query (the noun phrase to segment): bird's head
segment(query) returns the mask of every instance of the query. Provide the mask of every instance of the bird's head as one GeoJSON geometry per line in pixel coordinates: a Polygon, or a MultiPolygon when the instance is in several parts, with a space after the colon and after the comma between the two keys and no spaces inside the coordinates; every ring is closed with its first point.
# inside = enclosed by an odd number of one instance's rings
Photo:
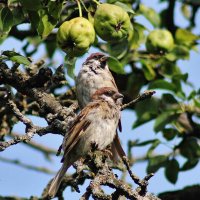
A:
{"type": "Polygon", "coordinates": [[[98,89],[92,96],[92,100],[104,100],[110,103],[114,103],[118,105],[121,105],[123,100],[123,95],[116,90],[110,87],[105,87],[98,89]]]}
{"type": "Polygon", "coordinates": [[[100,52],[96,52],[98,53],[94,53],[89,56],[84,63],[84,65],[95,65],[103,69],[105,69],[107,66],[107,61],[109,57],[104,54],[100,52]]]}

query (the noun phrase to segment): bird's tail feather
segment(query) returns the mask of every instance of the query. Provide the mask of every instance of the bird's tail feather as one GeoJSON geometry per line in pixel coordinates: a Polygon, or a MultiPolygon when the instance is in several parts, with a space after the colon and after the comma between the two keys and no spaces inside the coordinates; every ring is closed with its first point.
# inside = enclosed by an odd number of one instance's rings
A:
{"type": "Polygon", "coordinates": [[[56,175],[52,181],[49,188],[48,192],[48,196],[52,198],[55,196],[58,190],[61,183],[66,172],[69,167],[69,164],[66,162],[64,162],[62,166],[59,171],[58,171],[56,175]]]}

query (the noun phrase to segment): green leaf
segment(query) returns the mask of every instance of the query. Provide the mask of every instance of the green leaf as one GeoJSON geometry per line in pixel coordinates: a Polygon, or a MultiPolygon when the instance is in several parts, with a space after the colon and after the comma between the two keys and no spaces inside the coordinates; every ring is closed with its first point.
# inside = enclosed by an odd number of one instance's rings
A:
{"type": "Polygon", "coordinates": [[[120,59],[125,55],[127,54],[128,46],[128,42],[129,41],[125,40],[124,41],[116,43],[109,43],[107,44],[108,48],[108,50],[109,54],[118,59],[120,59]]]}
{"type": "Polygon", "coordinates": [[[60,18],[62,9],[62,3],[63,5],[62,1],[49,1],[48,5],[47,9],[48,7],[48,12],[53,18],[58,19],[60,18]]]}
{"type": "Polygon", "coordinates": [[[155,131],[158,132],[163,130],[167,124],[168,124],[174,120],[177,119],[177,116],[178,118],[179,114],[177,114],[173,111],[166,111],[164,112],[159,115],[158,116],[155,121],[154,128],[155,131]]]}
{"type": "Polygon", "coordinates": [[[175,61],[179,59],[189,59],[189,49],[186,47],[182,45],[177,45],[171,50],[173,51],[171,51],[165,55],[165,58],[170,61],[175,61]]]}
{"type": "Polygon", "coordinates": [[[142,142],[138,143],[138,142],[133,145],[134,146],[143,146],[151,144],[156,142],[160,140],[154,139],[153,140],[149,140],[142,142]]]}
{"type": "Polygon", "coordinates": [[[166,81],[162,79],[160,79],[150,82],[149,87],[147,88],[152,89],[163,89],[172,91],[176,91],[176,86],[173,84],[166,81]]]}
{"type": "Polygon", "coordinates": [[[119,74],[124,74],[125,73],[123,65],[115,58],[111,56],[109,56],[108,61],[108,65],[110,69],[111,70],[119,74]]]}
{"type": "Polygon", "coordinates": [[[179,67],[173,62],[166,60],[164,61],[166,62],[161,63],[161,65],[159,69],[159,74],[160,74],[165,77],[171,79],[174,75],[179,74],[181,74],[182,73],[179,67]]]}
{"type": "Polygon", "coordinates": [[[13,18],[13,25],[17,25],[21,23],[25,20],[25,17],[23,11],[21,7],[16,7],[16,8],[12,10],[13,18]]]}
{"type": "Polygon", "coordinates": [[[130,5],[129,7],[128,5],[118,1],[114,3],[116,5],[120,7],[125,10],[125,11],[134,15],[135,13],[130,5]]]}
{"type": "Polygon", "coordinates": [[[49,58],[52,58],[55,52],[57,45],[56,40],[46,40],[45,43],[46,48],[49,58]]]}
{"type": "Polygon", "coordinates": [[[200,39],[199,38],[198,36],[185,29],[179,29],[181,28],[177,29],[176,33],[175,34],[175,39],[178,44],[184,45],[190,47],[196,43],[196,40],[200,39]]]}
{"type": "Polygon", "coordinates": [[[192,90],[187,98],[189,100],[190,100],[194,99],[197,94],[198,93],[194,90],[192,90]]]}
{"type": "Polygon", "coordinates": [[[178,178],[179,168],[179,164],[177,160],[175,159],[171,159],[173,160],[169,160],[166,164],[165,173],[166,177],[171,183],[175,184],[178,178]]]}
{"type": "Polygon", "coordinates": [[[146,123],[156,118],[156,114],[153,114],[149,112],[145,112],[142,116],[142,117],[137,119],[134,123],[132,128],[136,128],[144,124],[145,123],[146,123]]]}
{"type": "Polygon", "coordinates": [[[182,155],[190,160],[192,160],[196,158],[199,158],[200,154],[200,146],[197,138],[191,137],[189,138],[187,138],[183,140],[179,146],[181,155],[182,155]]]}
{"type": "Polygon", "coordinates": [[[152,144],[152,145],[149,149],[147,153],[148,158],[149,157],[153,155],[152,154],[155,148],[162,142],[159,141],[161,140],[155,139],[153,143],[152,144]]]}
{"type": "Polygon", "coordinates": [[[162,155],[157,155],[159,156],[155,156],[149,159],[149,162],[147,168],[147,173],[154,173],[160,169],[162,167],[164,167],[168,159],[168,156],[162,155]]]}
{"type": "Polygon", "coordinates": [[[40,19],[40,17],[37,11],[28,11],[29,20],[30,20],[32,28],[37,30],[40,19]]]}
{"type": "Polygon", "coordinates": [[[1,9],[0,12],[0,38],[2,34],[3,36],[3,32],[5,33],[9,32],[11,28],[13,25],[13,15],[11,11],[8,7],[5,7],[1,9]]]}
{"type": "Polygon", "coordinates": [[[153,80],[156,76],[156,74],[153,67],[154,67],[152,63],[153,62],[142,60],[141,63],[143,64],[142,67],[145,77],[148,81],[153,80]]]}
{"type": "Polygon", "coordinates": [[[198,106],[196,107],[200,108],[200,100],[199,99],[195,99],[194,97],[193,101],[195,106],[198,106]]]}
{"type": "Polygon", "coordinates": [[[31,63],[29,59],[15,52],[11,51],[5,51],[1,54],[7,56],[9,59],[10,60],[17,63],[22,64],[29,66],[31,63]]]}
{"type": "Polygon", "coordinates": [[[152,99],[147,99],[141,102],[138,102],[135,107],[135,111],[137,116],[137,120],[134,122],[133,127],[134,128],[135,128],[147,122],[148,122],[156,117],[159,110],[159,106],[160,102],[159,100],[155,98],[150,98],[152,99]]]}
{"type": "Polygon", "coordinates": [[[161,20],[159,14],[153,9],[148,7],[143,4],[140,4],[139,9],[142,14],[151,22],[154,27],[159,27],[161,22],[161,20]]]}
{"type": "Polygon", "coordinates": [[[188,78],[188,73],[184,73],[186,74],[177,74],[172,77],[174,82],[175,79],[176,80],[186,82],[188,78]]]}
{"type": "Polygon", "coordinates": [[[37,30],[39,35],[43,38],[47,37],[51,32],[56,25],[57,21],[58,20],[56,20],[48,14],[47,10],[42,9],[38,11],[40,18],[40,20],[38,24],[38,28],[37,30]]]}
{"type": "Polygon", "coordinates": [[[178,104],[178,102],[173,95],[169,93],[166,93],[162,95],[162,102],[166,104],[178,104]]]}
{"type": "Polygon", "coordinates": [[[182,4],[181,9],[182,12],[184,17],[189,20],[190,20],[191,15],[191,11],[190,7],[186,4],[182,4]]]}
{"type": "Polygon", "coordinates": [[[145,40],[145,36],[144,32],[146,29],[143,25],[138,23],[134,22],[133,27],[134,31],[133,31],[134,33],[131,40],[129,41],[130,45],[131,48],[134,49],[138,48],[142,42],[143,43],[145,40]]]}
{"type": "Polygon", "coordinates": [[[199,160],[200,159],[189,159],[191,160],[187,160],[184,164],[181,169],[181,171],[184,171],[189,170],[193,168],[198,164],[199,160]]]}
{"type": "Polygon", "coordinates": [[[9,7],[11,5],[9,4],[15,3],[21,1],[19,0],[8,0],[7,2],[9,7]]]}
{"type": "Polygon", "coordinates": [[[65,62],[67,69],[67,73],[73,80],[75,76],[74,75],[75,64],[77,59],[78,58],[74,57],[72,58],[67,55],[65,58],[65,62]]]}
{"type": "Polygon", "coordinates": [[[28,10],[35,11],[39,10],[41,7],[42,9],[41,0],[20,0],[21,3],[24,8],[28,10]]]}
{"type": "Polygon", "coordinates": [[[173,139],[178,135],[178,131],[172,128],[166,128],[162,130],[164,138],[169,141],[173,139]]]}

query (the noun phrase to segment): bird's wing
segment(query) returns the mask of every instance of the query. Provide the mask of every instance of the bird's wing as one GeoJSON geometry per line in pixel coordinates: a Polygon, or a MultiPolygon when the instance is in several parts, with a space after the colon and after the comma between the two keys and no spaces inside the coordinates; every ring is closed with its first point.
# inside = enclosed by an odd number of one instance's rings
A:
{"type": "Polygon", "coordinates": [[[122,128],[121,119],[120,117],[118,124],[119,131],[122,132],[122,128]]]}
{"type": "Polygon", "coordinates": [[[87,105],[88,106],[84,108],[76,118],[70,128],[67,134],[67,135],[64,140],[64,154],[62,159],[61,161],[62,163],[68,154],[77,143],[82,136],[85,132],[91,123],[91,120],[88,119],[88,115],[94,108],[96,109],[101,105],[98,103],[91,103],[87,105]]]}
{"type": "Polygon", "coordinates": [[[117,132],[116,130],[116,135],[113,142],[117,152],[121,159],[125,156],[126,156],[126,154],[123,149],[117,132]]]}

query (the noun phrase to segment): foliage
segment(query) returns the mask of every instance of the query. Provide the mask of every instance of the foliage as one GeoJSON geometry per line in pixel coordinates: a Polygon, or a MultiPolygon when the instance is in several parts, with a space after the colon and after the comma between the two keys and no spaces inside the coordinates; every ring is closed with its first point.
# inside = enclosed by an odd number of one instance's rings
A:
{"type": "MultiPolygon", "coordinates": [[[[121,1],[109,0],[105,2],[122,7],[129,16],[131,24],[127,37],[119,41],[106,42],[101,40],[97,34],[93,47],[110,55],[109,65],[118,84],[119,89],[125,96],[125,103],[133,99],[144,88],[152,89],[156,91],[161,91],[161,95],[138,103],[137,105],[130,108],[136,114],[137,118],[133,124],[133,129],[153,120],[154,124],[155,139],[158,133],[162,134],[163,140],[134,141],[130,141],[129,146],[129,157],[131,158],[131,149],[137,147],[141,148],[149,144],[145,157],[148,163],[147,172],[149,173],[158,171],[161,167],[165,169],[165,177],[172,183],[176,183],[178,178],[179,172],[189,170],[195,167],[199,163],[200,153],[199,136],[200,130],[199,120],[200,116],[200,90],[195,88],[188,80],[188,74],[181,71],[181,67],[180,60],[189,60],[191,51],[196,51],[199,46],[199,42],[200,36],[193,33],[193,29],[197,26],[195,18],[199,5],[198,1],[180,1],[182,7],[180,12],[190,24],[186,27],[176,25],[173,13],[175,9],[175,0],[166,0],[158,1],[161,5],[164,1],[168,6],[159,12],[138,1],[133,0],[121,1]],[[144,48],[147,36],[150,32],[140,21],[137,17],[141,15],[145,17],[154,29],[166,29],[172,33],[175,45],[167,52],[160,51],[153,53],[149,52],[144,48]],[[173,144],[168,152],[164,154],[157,154],[157,148],[164,143],[168,143],[173,144]],[[178,160],[179,156],[185,158],[185,162],[182,166],[178,160]],[[184,86],[190,86],[190,94],[185,92],[184,86]],[[126,73],[125,66],[130,66],[130,71],[126,73]],[[166,20],[166,15],[170,16],[166,20]]],[[[63,22],[79,17],[81,12],[82,17],[86,18],[93,24],[98,1],[39,0],[8,0],[0,2],[0,43],[2,43],[10,37],[13,37],[21,41],[27,41],[20,53],[5,49],[0,56],[0,63],[9,61],[13,62],[13,72],[20,66],[22,71],[25,71],[30,78],[42,68],[41,63],[37,64],[33,63],[30,57],[36,53],[40,46],[45,45],[46,54],[49,60],[53,62],[55,53],[60,51],[56,43],[56,34],[57,30],[63,22]],[[19,25],[28,24],[28,30],[20,30],[19,25]],[[33,51],[28,50],[30,46],[35,46],[33,51]]],[[[16,102],[23,114],[42,116],[38,109],[38,105],[34,105],[34,99],[25,98],[19,89],[16,93],[12,93],[16,102]]],[[[51,88],[46,87],[46,92],[54,94],[58,100],[65,106],[71,105],[75,98],[73,90],[70,90],[66,93],[56,94],[56,89],[65,86],[69,86],[69,83],[62,77],[60,82],[56,80],[51,88]]],[[[15,116],[10,113],[6,113],[4,109],[0,109],[0,127],[3,127],[0,133],[0,139],[3,141],[6,135],[12,136],[12,127],[18,121],[15,116]]],[[[65,67],[68,71],[68,75],[73,76],[76,59],[66,55],[65,67]]],[[[1,88],[15,88],[12,84],[8,82],[1,82],[1,88]]],[[[51,65],[52,69],[57,73],[60,68],[51,65]]]]}

